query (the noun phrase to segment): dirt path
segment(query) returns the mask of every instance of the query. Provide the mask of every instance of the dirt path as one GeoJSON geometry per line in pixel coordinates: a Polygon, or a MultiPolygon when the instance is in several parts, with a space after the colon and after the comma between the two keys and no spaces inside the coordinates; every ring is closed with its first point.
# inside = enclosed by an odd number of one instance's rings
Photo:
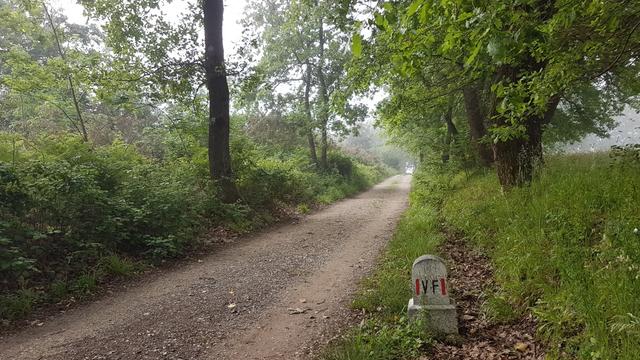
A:
{"type": "Polygon", "coordinates": [[[508,324],[496,324],[488,320],[482,312],[481,307],[486,298],[486,294],[495,289],[495,284],[489,258],[468,246],[461,235],[448,231],[444,231],[447,239],[438,251],[445,256],[450,267],[450,285],[453,290],[453,295],[458,305],[458,312],[460,331],[462,342],[457,344],[438,343],[420,360],[509,360],[513,359],[540,360],[544,359],[545,352],[534,339],[536,324],[533,318],[529,314],[508,324]]]}
{"type": "Polygon", "coordinates": [[[44,325],[0,339],[0,359],[285,359],[304,358],[313,353],[349,321],[351,316],[347,306],[358,281],[373,267],[376,256],[389,239],[400,215],[406,206],[410,180],[408,176],[397,176],[356,197],[342,201],[326,209],[306,217],[296,224],[285,225],[244,239],[192,264],[153,280],[139,287],[117,294],[46,321],[44,325]]]}

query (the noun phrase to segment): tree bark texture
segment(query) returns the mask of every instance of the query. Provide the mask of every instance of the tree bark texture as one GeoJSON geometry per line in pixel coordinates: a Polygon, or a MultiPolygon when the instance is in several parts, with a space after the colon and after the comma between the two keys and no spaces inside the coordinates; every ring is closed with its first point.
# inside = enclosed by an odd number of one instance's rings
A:
{"type": "Polygon", "coordinates": [[[205,38],[205,64],[206,82],[209,93],[209,117],[208,150],[210,173],[211,177],[218,183],[222,191],[222,200],[227,203],[234,202],[240,197],[235,186],[231,162],[229,139],[230,135],[230,107],[229,102],[230,98],[225,66],[222,30],[224,9],[223,0],[203,0],[203,6],[205,38]]]}
{"type": "MultiPolygon", "coordinates": [[[[542,139],[544,127],[552,118],[560,101],[560,97],[556,95],[549,100],[546,106],[546,111],[541,115],[530,115],[524,121],[526,132],[525,136],[505,141],[497,142],[494,146],[494,150],[496,158],[496,168],[499,181],[503,188],[508,189],[515,186],[521,186],[529,183],[533,178],[536,167],[543,164],[543,148],[542,139]]],[[[498,125],[504,125],[504,121],[498,121],[498,125]]]]}

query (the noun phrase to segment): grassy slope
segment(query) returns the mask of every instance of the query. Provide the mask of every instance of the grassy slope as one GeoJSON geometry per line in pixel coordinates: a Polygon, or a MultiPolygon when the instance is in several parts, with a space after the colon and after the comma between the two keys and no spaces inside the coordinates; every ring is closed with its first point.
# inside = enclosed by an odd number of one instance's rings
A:
{"type": "Polygon", "coordinates": [[[325,359],[397,359],[414,358],[429,340],[417,328],[407,324],[404,318],[406,302],[410,295],[409,279],[411,262],[419,255],[434,251],[441,239],[437,222],[446,221],[448,225],[462,231],[493,258],[497,280],[504,289],[487,303],[487,310],[496,321],[508,321],[523,311],[532,311],[539,320],[539,337],[548,344],[550,358],[619,359],[636,359],[640,349],[640,235],[634,234],[635,227],[640,227],[640,172],[631,165],[612,165],[606,155],[557,157],[549,160],[541,177],[530,186],[503,194],[493,173],[468,177],[461,175],[444,177],[422,172],[416,175],[411,207],[403,219],[378,271],[364,283],[361,295],[354,301],[354,307],[372,312],[364,326],[353,330],[347,337],[327,352],[325,359]]]}
{"type": "Polygon", "coordinates": [[[634,233],[634,227],[640,227],[640,174],[637,167],[613,165],[605,155],[583,155],[551,159],[541,177],[529,187],[515,190],[503,196],[493,175],[472,178],[453,194],[444,206],[443,215],[454,226],[462,230],[488,252],[494,260],[498,282],[503,286],[505,298],[522,310],[530,308],[540,321],[539,335],[550,344],[551,357],[574,357],[592,359],[636,359],[640,349],[640,255],[640,236],[634,233]]]}

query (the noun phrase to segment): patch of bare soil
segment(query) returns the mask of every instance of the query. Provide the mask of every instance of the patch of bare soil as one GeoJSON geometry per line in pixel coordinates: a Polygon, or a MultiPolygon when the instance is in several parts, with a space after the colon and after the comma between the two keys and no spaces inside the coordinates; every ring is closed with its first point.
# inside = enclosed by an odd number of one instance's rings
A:
{"type": "Polygon", "coordinates": [[[286,359],[309,358],[353,318],[347,306],[360,279],[372,269],[379,254],[392,235],[396,224],[407,205],[410,177],[397,176],[353,198],[344,200],[292,223],[240,238],[213,253],[172,271],[143,278],[137,286],[115,292],[96,301],[44,319],[40,323],[16,333],[0,337],[0,359],[65,359],[286,359]]]}
{"type": "Polygon", "coordinates": [[[447,239],[440,249],[440,253],[444,254],[450,267],[449,281],[453,290],[453,297],[457,302],[461,341],[447,342],[438,342],[423,359],[444,360],[480,359],[485,360],[507,360],[516,359],[539,360],[544,359],[544,350],[534,339],[536,323],[531,315],[527,315],[509,324],[495,324],[484,316],[481,310],[482,305],[486,299],[486,295],[496,288],[489,259],[483,254],[467,245],[464,239],[458,234],[445,230],[447,239]]]}

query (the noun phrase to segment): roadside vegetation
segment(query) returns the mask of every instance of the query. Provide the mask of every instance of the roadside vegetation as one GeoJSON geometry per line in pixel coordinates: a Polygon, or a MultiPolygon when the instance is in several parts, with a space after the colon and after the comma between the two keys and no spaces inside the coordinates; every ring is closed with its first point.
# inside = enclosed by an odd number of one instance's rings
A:
{"type": "Polygon", "coordinates": [[[372,116],[393,143],[412,154],[419,166],[410,208],[382,262],[382,269],[369,280],[354,306],[372,315],[328,356],[335,358],[399,358],[415,356],[431,341],[404,318],[409,267],[416,255],[437,250],[442,225],[461,232],[492,257],[501,290],[488,301],[487,311],[495,321],[511,321],[529,310],[539,319],[539,336],[549,347],[549,356],[592,359],[631,358],[638,353],[640,331],[638,207],[638,145],[612,149],[611,154],[554,156],[548,151],[591,134],[607,137],[623,109],[640,109],[640,1],[540,1],[405,0],[376,2],[360,0],[248,0],[239,43],[225,52],[222,31],[226,1],[216,0],[193,1],[174,14],[171,0],[77,0],[86,18],[80,25],[72,22],[48,1],[0,0],[0,315],[3,324],[22,317],[42,303],[89,296],[102,283],[116,277],[126,277],[154,263],[181,256],[197,245],[205,230],[221,228],[242,233],[271,222],[286,210],[308,211],[316,204],[326,204],[368,187],[389,173],[388,165],[400,172],[414,161],[367,137],[372,116]],[[374,112],[367,106],[382,94],[374,112]],[[362,147],[347,149],[348,138],[362,147]]]}
{"type": "Polygon", "coordinates": [[[410,250],[435,251],[441,227],[463,235],[492,259],[499,290],[488,298],[485,317],[497,322],[518,321],[524,313],[532,313],[538,321],[537,333],[550,358],[635,359],[640,349],[638,283],[640,260],[638,212],[638,144],[615,148],[606,154],[556,155],[551,151],[592,133],[605,138],[615,126],[617,117],[625,107],[638,109],[640,38],[637,4],[587,1],[502,1],[498,2],[413,0],[380,3],[353,39],[354,58],[350,74],[361,89],[370,89],[372,83],[384,87],[388,95],[377,107],[378,122],[395,142],[419,159],[411,206],[377,273],[364,284],[364,294],[353,305],[371,312],[364,326],[352,332],[326,356],[337,359],[417,357],[426,340],[408,329],[404,317],[406,302],[410,297],[409,270],[416,255],[410,250]]]}
{"type": "Polygon", "coordinates": [[[346,17],[349,4],[284,4],[275,8],[257,0],[247,13],[243,42],[234,50],[242,56],[225,58],[220,30],[224,9],[222,0],[200,2],[171,22],[162,21],[157,2],[121,1],[78,1],[88,18],[78,25],[48,1],[0,0],[0,325],[11,324],[45,303],[65,304],[90,297],[112,279],[125,278],[170,259],[184,257],[212,233],[241,233],[254,230],[294,212],[304,213],[360,191],[405,167],[406,155],[383,148],[373,131],[363,141],[371,146],[350,146],[342,141],[360,131],[368,109],[354,102],[355,92],[344,81],[350,55],[348,34],[353,24],[346,17]],[[285,39],[294,29],[302,35],[295,39],[285,39]],[[306,22],[297,21],[301,12],[310,14],[306,22]],[[328,12],[341,12],[345,17],[327,17],[328,12]]]}
{"type": "Polygon", "coordinates": [[[330,168],[319,173],[309,164],[303,149],[283,152],[276,148],[262,146],[239,133],[232,147],[237,155],[233,161],[246,162],[235,175],[241,200],[231,204],[224,204],[207,174],[206,148],[194,144],[188,150],[190,156],[169,153],[162,159],[147,157],[135,147],[118,140],[109,145],[92,146],[72,135],[59,135],[31,140],[5,133],[0,135],[0,317],[6,321],[22,318],[40,304],[90,296],[109,279],[128,277],[166,259],[177,258],[200,245],[204,230],[221,227],[240,234],[272,223],[290,211],[306,212],[318,204],[328,204],[367,188],[390,174],[390,169],[374,160],[369,161],[349,156],[336,148],[329,153],[330,168]]]}
{"type": "Polygon", "coordinates": [[[611,158],[606,154],[570,155],[550,158],[541,175],[531,186],[514,190],[505,195],[501,194],[494,176],[473,176],[453,192],[443,207],[443,217],[454,227],[461,230],[493,258],[495,275],[503,290],[494,302],[498,320],[510,321],[517,313],[531,311],[539,321],[538,335],[548,346],[548,355],[553,358],[609,359],[635,359],[640,351],[640,302],[636,296],[640,291],[640,235],[637,229],[640,225],[640,212],[637,205],[640,200],[640,163],[632,158],[638,154],[634,148],[613,152],[611,158]]]}
{"type": "Polygon", "coordinates": [[[493,322],[504,323],[519,321],[523,314],[532,313],[538,321],[537,336],[551,359],[635,359],[640,349],[640,334],[637,314],[640,313],[639,288],[640,239],[639,226],[640,177],[637,147],[616,148],[610,153],[551,156],[538,176],[529,186],[502,193],[496,175],[488,172],[462,172],[425,167],[415,175],[411,204],[375,274],[365,281],[352,307],[369,313],[363,326],[357,327],[327,352],[326,359],[414,359],[427,350],[431,339],[420,331],[420,324],[410,325],[406,320],[406,302],[411,297],[410,268],[414,259],[425,253],[437,253],[439,244],[443,241],[442,226],[461,232],[477,247],[491,257],[499,290],[487,298],[482,315],[493,322]]]}

